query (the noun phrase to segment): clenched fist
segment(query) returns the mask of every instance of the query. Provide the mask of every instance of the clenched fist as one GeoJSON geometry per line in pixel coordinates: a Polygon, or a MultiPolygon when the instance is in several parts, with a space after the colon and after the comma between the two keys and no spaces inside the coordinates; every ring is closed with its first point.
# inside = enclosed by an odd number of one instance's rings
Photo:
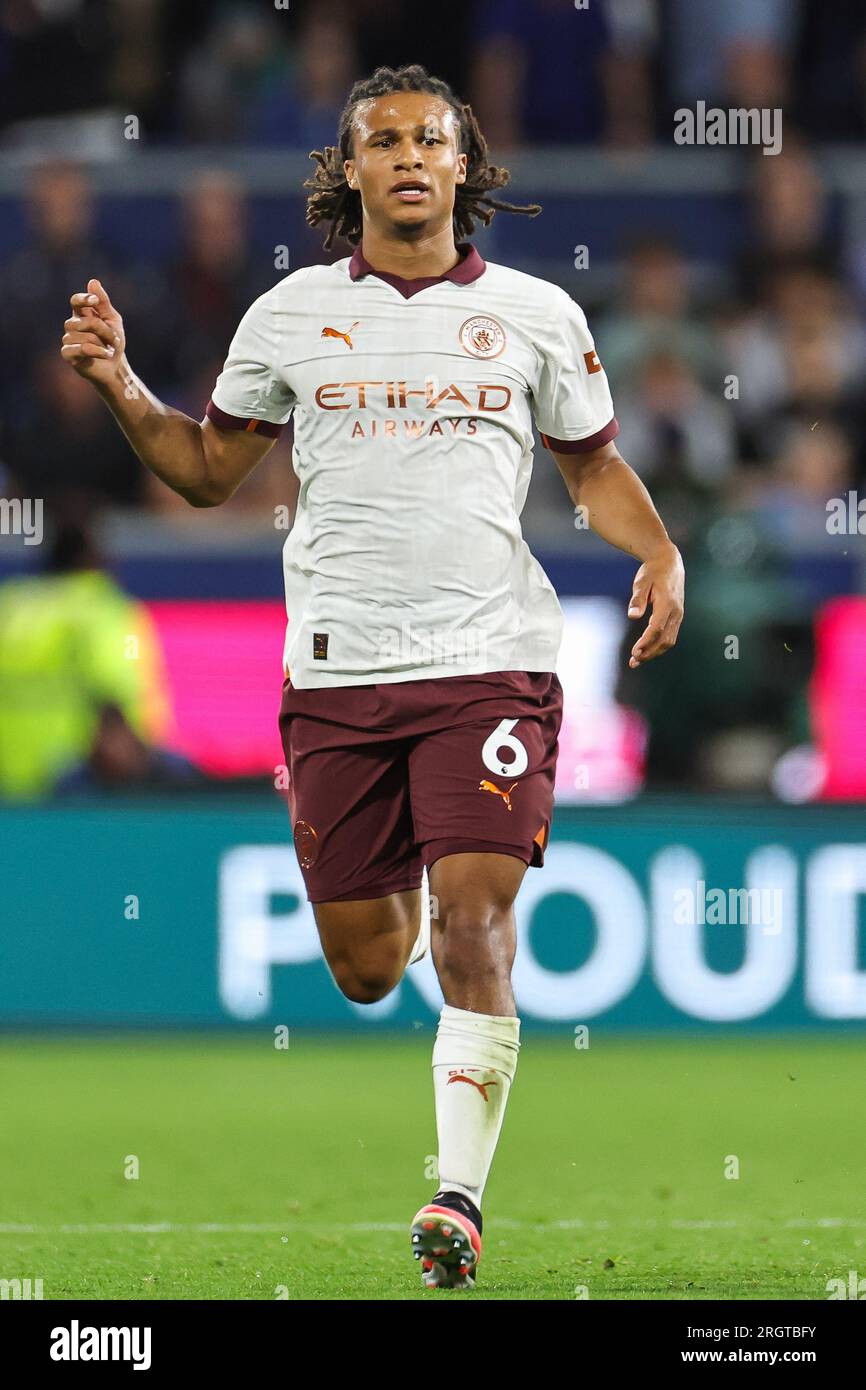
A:
{"type": "Polygon", "coordinates": [[[65,332],[62,339],[61,355],[78,373],[95,384],[107,382],[117,377],[125,349],[125,337],[122,318],[112,304],[99,279],[89,279],[86,291],[74,293],[69,299],[74,314],[64,322],[65,332]]]}

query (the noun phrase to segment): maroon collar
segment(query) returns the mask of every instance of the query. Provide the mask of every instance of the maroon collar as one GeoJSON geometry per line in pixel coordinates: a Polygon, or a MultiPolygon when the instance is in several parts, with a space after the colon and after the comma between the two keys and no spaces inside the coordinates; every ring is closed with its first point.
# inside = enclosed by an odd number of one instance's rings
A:
{"type": "Polygon", "coordinates": [[[449,280],[458,284],[468,284],[480,277],[486,269],[486,264],[472,243],[459,243],[456,248],[461,254],[461,260],[451,269],[442,275],[408,279],[386,272],[377,270],[368,263],[364,255],[361,242],[356,248],[350,260],[349,267],[350,278],[354,281],[363,275],[372,274],[382,279],[395,288],[406,298],[440,281],[449,280]]]}

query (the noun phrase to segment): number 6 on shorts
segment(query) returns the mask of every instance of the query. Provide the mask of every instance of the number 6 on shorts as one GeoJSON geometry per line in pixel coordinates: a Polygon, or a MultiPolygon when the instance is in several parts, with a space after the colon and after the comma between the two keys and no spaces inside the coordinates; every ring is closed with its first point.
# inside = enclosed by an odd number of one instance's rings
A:
{"type": "Polygon", "coordinates": [[[528,762],[527,749],[511,731],[517,723],[517,719],[503,719],[484,742],[481,753],[483,763],[486,768],[497,775],[518,777],[527,770],[528,762]],[[514,761],[504,763],[499,756],[500,750],[508,747],[514,754],[514,761]]]}

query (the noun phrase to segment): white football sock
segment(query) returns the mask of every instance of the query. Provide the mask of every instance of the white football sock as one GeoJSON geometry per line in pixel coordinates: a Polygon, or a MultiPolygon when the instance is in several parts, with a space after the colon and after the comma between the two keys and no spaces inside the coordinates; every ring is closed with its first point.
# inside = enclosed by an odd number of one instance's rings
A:
{"type": "Polygon", "coordinates": [[[427,870],[425,866],[422,873],[421,896],[421,923],[418,935],[407,963],[410,965],[421,959],[426,955],[430,945],[431,929],[431,905],[429,889],[429,880],[427,870]]]}
{"type": "Polygon", "coordinates": [[[433,1075],[439,1149],[439,1188],[461,1192],[479,1207],[502,1125],[509,1090],[516,1071],[520,1022],[517,1017],[493,1016],[444,1005],[441,1012],[433,1053],[433,1075]]]}

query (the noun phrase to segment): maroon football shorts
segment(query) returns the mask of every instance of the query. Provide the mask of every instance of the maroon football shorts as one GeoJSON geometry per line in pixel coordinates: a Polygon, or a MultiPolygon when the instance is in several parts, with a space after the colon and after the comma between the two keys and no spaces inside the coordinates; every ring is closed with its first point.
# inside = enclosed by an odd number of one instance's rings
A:
{"type": "Polygon", "coordinates": [[[378,897],[420,887],[423,864],[428,868],[443,855],[470,851],[511,854],[532,866],[541,866],[550,832],[558,738],[562,715],[562,688],[555,673],[504,672],[351,686],[297,690],[285,680],[280,713],[280,727],[289,777],[289,804],[295,847],[311,903],[378,897]]]}

